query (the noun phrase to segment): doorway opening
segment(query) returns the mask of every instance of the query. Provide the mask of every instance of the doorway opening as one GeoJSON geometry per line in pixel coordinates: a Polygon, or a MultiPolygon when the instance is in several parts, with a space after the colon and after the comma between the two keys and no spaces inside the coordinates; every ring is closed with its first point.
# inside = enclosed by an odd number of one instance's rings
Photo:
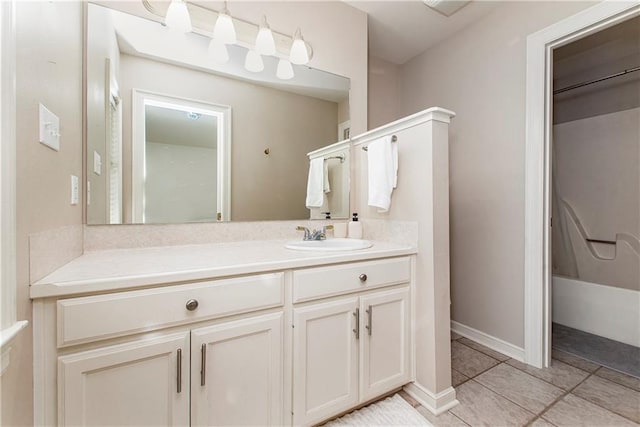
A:
{"type": "Polygon", "coordinates": [[[552,268],[551,290],[552,350],[568,353],[620,372],[640,377],[640,40],[640,17],[635,17],[553,50],[553,103],[551,151],[551,202],[552,222],[550,243],[552,268]]]}
{"type": "Polygon", "coordinates": [[[552,193],[553,85],[553,52],[557,49],[640,15],[640,3],[603,2],[529,36],[527,40],[526,130],[525,181],[525,362],[539,368],[549,366],[551,358],[552,340],[552,294],[551,290],[552,264],[552,235],[551,231],[552,193]]]}
{"type": "Polygon", "coordinates": [[[134,90],[133,98],[132,183],[132,217],[134,223],[175,223],[225,221],[230,220],[230,195],[231,107],[134,90]]]}

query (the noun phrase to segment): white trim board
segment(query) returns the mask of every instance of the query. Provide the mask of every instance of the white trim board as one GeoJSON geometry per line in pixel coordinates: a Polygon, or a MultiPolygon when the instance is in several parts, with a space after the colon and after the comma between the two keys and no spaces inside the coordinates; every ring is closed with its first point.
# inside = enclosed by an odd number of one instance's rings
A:
{"type": "Polygon", "coordinates": [[[456,392],[454,388],[450,387],[435,395],[423,387],[419,384],[414,382],[404,386],[403,390],[419,402],[422,406],[426,408],[436,416],[441,414],[456,406],[459,402],[456,398],[456,392]]]}
{"type": "Polygon", "coordinates": [[[525,351],[523,348],[519,347],[500,339],[473,328],[452,320],[451,323],[451,330],[460,335],[485,346],[491,349],[499,352],[505,355],[522,362],[524,361],[525,351]]]}
{"type": "Polygon", "coordinates": [[[526,138],[525,161],[525,257],[524,262],[525,362],[540,368],[550,365],[551,352],[550,283],[551,279],[550,262],[550,155],[552,104],[552,53],[554,49],[636,16],[640,14],[640,0],[622,2],[605,1],[563,20],[527,37],[526,82],[526,138]]]}

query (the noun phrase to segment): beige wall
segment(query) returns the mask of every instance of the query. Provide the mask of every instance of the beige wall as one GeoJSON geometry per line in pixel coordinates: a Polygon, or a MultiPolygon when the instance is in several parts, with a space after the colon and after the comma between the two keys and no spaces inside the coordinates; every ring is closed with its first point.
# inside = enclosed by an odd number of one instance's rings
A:
{"type": "Polygon", "coordinates": [[[368,96],[368,128],[372,129],[400,118],[400,73],[401,67],[395,64],[376,57],[369,57],[369,72],[368,83],[369,87],[368,96]]]}
{"type": "Polygon", "coordinates": [[[231,220],[303,219],[310,216],[305,204],[308,163],[307,153],[316,149],[336,142],[338,110],[337,103],[321,100],[188,69],[128,55],[122,55],[120,64],[123,107],[123,170],[125,222],[131,222],[130,195],[131,189],[131,92],[133,88],[189,99],[232,106],[231,189],[231,220]],[[264,155],[264,148],[270,148],[269,156],[264,155]]]}
{"type": "Polygon", "coordinates": [[[405,64],[401,71],[401,114],[406,115],[431,106],[440,106],[457,112],[450,129],[451,283],[452,316],[454,320],[520,347],[524,345],[524,192],[526,36],[588,7],[590,2],[549,2],[505,2],[484,18],[405,64]]]}
{"type": "MultiPolygon", "coordinates": [[[[82,36],[82,4],[78,2],[17,2],[17,89],[17,263],[17,318],[31,320],[31,304],[29,298],[29,234],[82,222],[82,202],[76,206],[70,206],[70,174],[82,177],[82,88],[81,84],[82,36]],[[39,101],[60,117],[61,135],[61,147],[59,153],[38,142],[38,105],[39,101]]],[[[11,364],[2,377],[2,426],[32,425],[32,324],[20,334],[11,354],[11,364]]]]}

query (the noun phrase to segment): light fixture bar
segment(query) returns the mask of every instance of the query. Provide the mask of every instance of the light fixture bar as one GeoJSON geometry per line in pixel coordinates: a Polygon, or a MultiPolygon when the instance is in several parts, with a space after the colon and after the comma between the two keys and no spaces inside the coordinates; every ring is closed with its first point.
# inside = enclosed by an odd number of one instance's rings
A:
{"type": "MultiPolygon", "coordinates": [[[[191,16],[192,32],[203,36],[210,37],[219,13],[195,3],[187,2],[187,7],[191,16]]],[[[260,25],[232,16],[232,20],[234,24],[236,32],[237,40],[236,44],[249,49],[253,49],[260,25]]],[[[278,32],[271,29],[276,49],[275,57],[289,59],[293,36],[278,32]]],[[[165,2],[153,2],[150,0],[141,0],[144,8],[157,17],[157,22],[163,22],[168,4],[165,2]]],[[[313,59],[313,50],[311,45],[305,41],[309,58],[313,59]]]]}

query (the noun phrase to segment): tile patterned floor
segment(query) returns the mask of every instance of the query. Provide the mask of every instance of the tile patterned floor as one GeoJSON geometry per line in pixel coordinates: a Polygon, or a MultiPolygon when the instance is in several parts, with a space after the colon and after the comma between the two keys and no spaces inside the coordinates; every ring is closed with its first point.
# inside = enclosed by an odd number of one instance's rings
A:
{"type": "Polygon", "coordinates": [[[640,379],[623,374],[570,354],[555,350],[552,354],[552,367],[544,369],[537,369],[517,361],[473,341],[452,333],[452,380],[460,404],[437,417],[405,393],[401,392],[402,396],[436,427],[475,426],[509,427],[514,426],[548,427],[579,426],[640,426],[640,379]]]}

